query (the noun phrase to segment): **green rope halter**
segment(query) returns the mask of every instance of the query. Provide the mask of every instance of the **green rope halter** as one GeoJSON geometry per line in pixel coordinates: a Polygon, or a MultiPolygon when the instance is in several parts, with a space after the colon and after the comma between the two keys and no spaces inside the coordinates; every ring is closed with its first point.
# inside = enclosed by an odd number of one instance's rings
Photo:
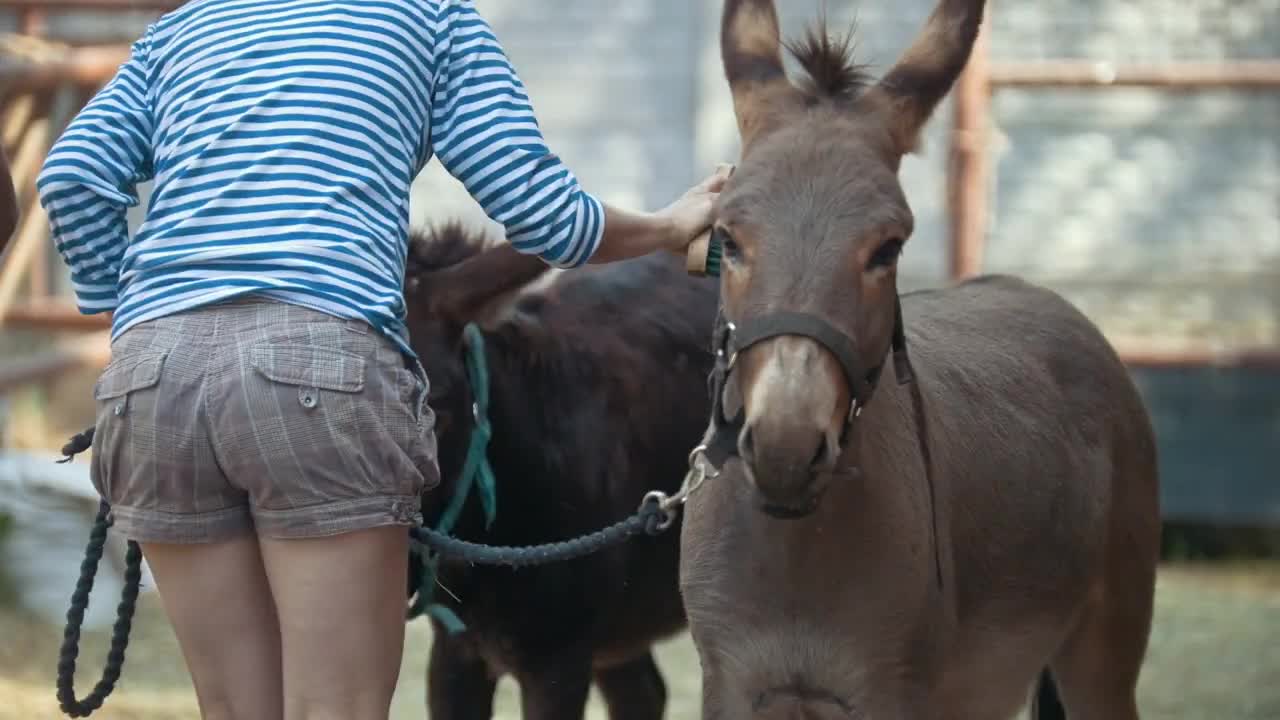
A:
{"type": "MultiPolygon", "coordinates": [[[[490,528],[496,516],[496,480],[487,456],[487,450],[492,431],[488,415],[489,395],[489,379],[483,334],[473,322],[464,327],[466,353],[464,361],[473,395],[473,426],[466,458],[457,485],[435,529],[442,534],[451,534],[466,501],[473,491],[479,494],[486,520],[486,529],[490,528]]],[[[437,579],[438,556],[416,547],[415,552],[421,557],[424,573],[415,601],[409,611],[408,619],[413,619],[425,613],[438,620],[451,635],[465,630],[465,625],[451,609],[433,600],[437,579]]]]}

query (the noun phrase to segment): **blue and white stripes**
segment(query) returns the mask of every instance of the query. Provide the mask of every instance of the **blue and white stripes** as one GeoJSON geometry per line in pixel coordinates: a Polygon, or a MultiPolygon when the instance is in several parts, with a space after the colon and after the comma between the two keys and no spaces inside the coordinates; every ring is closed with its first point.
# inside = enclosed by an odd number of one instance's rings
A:
{"type": "Polygon", "coordinates": [[[249,292],[258,292],[343,317],[362,318],[403,341],[402,275],[405,261],[410,184],[433,154],[507,232],[513,246],[563,268],[584,264],[598,246],[604,229],[603,207],[545,145],[524,88],[486,22],[467,0],[194,0],[150,26],[114,79],[84,108],[53,147],[37,183],[58,250],[69,266],[82,313],[114,311],[113,336],[142,321],[249,292]],[[146,219],[131,242],[124,212],[138,203],[135,186],[151,178],[156,182],[146,219]]]}

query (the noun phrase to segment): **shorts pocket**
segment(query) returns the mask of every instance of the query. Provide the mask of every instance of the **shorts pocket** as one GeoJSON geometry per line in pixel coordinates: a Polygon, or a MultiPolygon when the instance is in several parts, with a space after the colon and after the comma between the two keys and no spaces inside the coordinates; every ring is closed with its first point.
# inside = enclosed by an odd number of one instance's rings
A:
{"type": "Polygon", "coordinates": [[[103,498],[113,504],[119,499],[112,496],[115,474],[130,472],[128,468],[119,467],[120,457],[119,446],[128,430],[124,423],[130,411],[131,398],[134,393],[154,388],[160,381],[168,351],[129,353],[113,359],[100,375],[94,386],[94,396],[98,406],[93,445],[93,458],[91,468],[91,483],[103,498]]]}
{"type": "Polygon", "coordinates": [[[298,403],[307,411],[316,407],[321,403],[320,391],[324,390],[351,395],[363,393],[366,383],[366,360],[358,355],[339,349],[302,345],[270,345],[251,348],[249,352],[249,364],[258,373],[271,382],[298,387],[298,403]]]}
{"type": "Polygon", "coordinates": [[[398,400],[410,409],[413,418],[420,428],[424,425],[424,413],[426,409],[426,399],[430,391],[430,384],[425,375],[411,368],[403,367],[395,370],[397,384],[398,400]]]}
{"type": "Polygon", "coordinates": [[[250,362],[254,369],[270,380],[290,385],[307,386],[347,393],[359,393],[365,388],[366,360],[361,356],[341,350],[330,348],[294,345],[255,346],[250,352],[250,362]]]}
{"type": "Polygon", "coordinates": [[[104,370],[95,385],[94,391],[96,400],[103,401],[126,397],[131,392],[152,387],[159,382],[164,362],[168,355],[167,351],[129,355],[112,360],[104,370]]]}
{"type": "Polygon", "coordinates": [[[439,484],[439,475],[435,429],[435,414],[427,401],[431,386],[425,372],[417,368],[401,367],[395,370],[398,399],[407,412],[408,422],[396,428],[397,434],[403,438],[404,448],[424,478],[423,490],[429,490],[439,484]]]}

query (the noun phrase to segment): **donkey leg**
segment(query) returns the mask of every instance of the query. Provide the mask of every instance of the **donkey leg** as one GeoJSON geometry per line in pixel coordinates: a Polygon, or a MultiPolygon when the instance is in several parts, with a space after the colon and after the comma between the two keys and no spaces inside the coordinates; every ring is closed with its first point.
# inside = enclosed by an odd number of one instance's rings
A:
{"type": "Polygon", "coordinates": [[[1136,690],[1147,647],[1153,598],[1150,593],[1135,588],[1142,583],[1135,583],[1127,587],[1129,598],[1109,597],[1089,608],[1050,664],[1051,673],[1069,720],[1139,720],[1136,690]]]}
{"type": "Polygon", "coordinates": [[[664,716],[667,698],[667,687],[651,652],[646,653],[623,664],[595,671],[595,679],[607,706],[610,720],[661,720],[664,716]]]}
{"type": "Polygon", "coordinates": [[[443,633],[434,636],[428,668],[427,701],[430,720],[491,720],[493,713],[493,702],[497,683],[484,660],[464,643],[450,638],[443,633]]]}
{"type": "Polygon", "coordinates": [[[534,668],[522,668],[516,675],[520,686],[523,720],[581,720],[584,716],[592,677],[590,652],[585,651],[573,651],[550,657],[539,658],[534,668]]]}
{"type": "Polygon", "coordinates": [[[1030,720],[1067,720],[1058,690],[1056,680],[1047,668],[1040,673],[1032,697],[1029,716],[1030,720]]]}

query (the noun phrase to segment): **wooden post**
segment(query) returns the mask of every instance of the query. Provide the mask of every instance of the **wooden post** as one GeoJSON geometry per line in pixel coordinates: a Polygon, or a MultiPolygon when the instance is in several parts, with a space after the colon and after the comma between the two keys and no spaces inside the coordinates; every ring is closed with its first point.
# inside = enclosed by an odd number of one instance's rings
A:
{"type": "Polygon", "coordinates": [[[25,35],[36,37],[44,35],[47,25],[45,8],[40,6],[24,6],[20,11],[20,32],[25,35]]]}
{"type": "Polygon", "coordinates": [[[1099,89],[1122,87],[1158,88],[1166,92],[1229,89],[1239,91],[1273,91],[1280,88],[1280,59],[1261,59],[1214,62],[1186,61],[1152,64],[1114,64],[1081,60],[1049,60],[1024,62],[992,63],[989,69],[990,81],[994,88],[1076,88],[1099,89]]]}
{"type": "Polygon", "coordinates": [[[89,315],[82,314],[74,303],[66,298],[54,297],[33,300],[20,304],[14,304],[0,319],[0,327],[27,328],[58,332],[71,331],[75,332],[110,329],[112,320],[112,313],[101,313],[89,315]]]}
{"type": "Polygon", "coordinates": [[[988,9],[965,69],[957,81],[954,95],[953,122],[948,159],[947,199],[949,226],[949,274],[952,282],[981,272],[986,225],[988,168],[987,143],[991,94],[988,73],[987,39],[990,13],[988,9]]]}
{"type": "Polygon", "coordinates": [[[17,294],[24,276],[32,264],[32,260],[40,250],[40,242],[46,234],[46,219],[34,188],[35,182],[49,144],[50,116],[51,104],[46,97],[37,102],[34,118],[17,144],[11,160],[15,185],[21,198],[22,215],[17,233],[0,265],[0,317],[4,316],[17,294]]]}
{"type": "Polygon", "coordinates": [[[110,360],[110,331],[100,331],[85,335],[78,336],[61,342],[52,349],[31,357],[7,362],[0,370],[0,394],[12,391],[22,386],[52,378],[64,373],[86,367],[102,367],[110,360]]]}
{"type": "Polygon", "coordinates": [[[31,93],[22,93],[15,97],[11,94],[4,94],[0,96],[4,103],[3,108],[4,115],[0,125],[0,137],[10,157],[14,155],[17,144],[32,121],[35,100],[31,93]]]}

